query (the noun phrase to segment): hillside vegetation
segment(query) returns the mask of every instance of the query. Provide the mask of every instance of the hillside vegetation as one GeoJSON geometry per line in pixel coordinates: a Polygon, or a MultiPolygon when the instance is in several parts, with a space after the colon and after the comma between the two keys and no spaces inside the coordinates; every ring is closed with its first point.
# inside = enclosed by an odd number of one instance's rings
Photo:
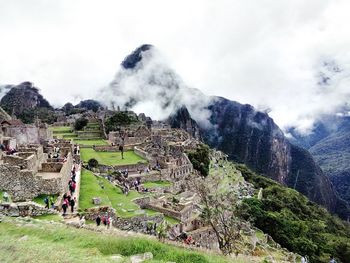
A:
{"type": "Polygon", "coordinates": [[[241,216],[246,219],[252,221],[254,225],[266,233],[272,236],[274,240],[289,250],[302,255],[307,255],[314,262],[326,262],[330,255],[334,255],[338,260],[338,262],[349,262],[350,256],[350,225],[327,212],[327,210],[310,201],[303,195],[292,189],[283,186],[269,179],[254,173],[243,165],[235,166],[241,171],[245,180],[251,183],[257,188],[263,188],[262,199],[253,198],[245,199],[242,206],[241,216]]]}

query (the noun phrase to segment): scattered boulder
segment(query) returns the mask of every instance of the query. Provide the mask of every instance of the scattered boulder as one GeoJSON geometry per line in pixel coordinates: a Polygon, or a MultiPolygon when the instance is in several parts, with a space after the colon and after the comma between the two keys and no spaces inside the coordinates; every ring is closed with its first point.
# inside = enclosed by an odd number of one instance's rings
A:
{"type": "Polygon", "coordinates": [[[100,205],[101,203],[101,198],[99,197],[95,197],[91,199],[93,200],[92,201],[94,205],[100,205]]]}
{"type": "Polygon", "coordinates": [[[25,241],[29,238],[28,237],[26,234],[25,236],[22,236],[21,239],[20,237],[18,241],[25,241]]]}
{"type": "Polygon", "coordinates": [[[133,263],[138,263],[143,262],[147,260],[153,259],[153,254],[151,252],[147,252],[145,253],[131,256],[130,258],[130,262],[133,263]]]}
{"type": "Polygon", "coordinates": [[[116,254],[117,255],[112,255],[111,258],[112,261],[117,262],[123,262],[124,260],[122,255],[116,254]]]}

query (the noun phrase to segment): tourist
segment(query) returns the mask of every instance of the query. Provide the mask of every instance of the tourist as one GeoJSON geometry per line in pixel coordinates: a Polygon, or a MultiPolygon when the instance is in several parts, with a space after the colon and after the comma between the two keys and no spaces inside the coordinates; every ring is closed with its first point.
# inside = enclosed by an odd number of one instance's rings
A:
{"type": "Polygon", "coordinates": [[[67,211],[68,205],[68,199],[64,199],[62,206],[63,212],[63,216],[65,216],[67,211]]]}
{"type": "Polygon", "coordinates": [[[122,145],[119,146],[119,151],[121,152],[121,156],[123,160],[124,158],[124,149],[122,145]]]}
{"type": "Polygon", "coordinates": [[[49,209],[49,199],[47,195],[44,200],[45,206],[45,208],[49,209]]]}
{"type": "Polygon", "coordinates": [[[54,199],[53,196],[50,196],[49,200],[50,202],[51,208],[54,209],[55,209],[54,199]]]}
{"type": "Polygon", "coordinates": [[[106,216],[102,216],[102,221],[103,225],[107,226],[107,220],[106,216]]]}
{"type": "Polygon", "coordinates": [[[73,195],[75,193],[76,185],[75,181],[72,181],[71,188],[71,195],[73,195]]]}
{"type": "Polygon", "coordinates": [[[4,192],[3,195],[4,202],[9,202],[9,196],[7,192],[4,192]]]}
{"type": "Polygon", "coordinates": [[[107,229],[111,228],[110,227],[111,222],[111,218],[109,215],[107,218],[107,229]]]}
{"type": "Polygon", "coordinates": [[[113,218],[109,216],[109,227],[113,227],[113,218]]]}
{"type": "Polygon", "coordinates": [[[100,226],[101,220],[100,216],[98,214],[97,217],[95,221],[96,221],[96,225],[99,226],[100,226]]]}
{"type": "Polygon", "coordinates": [[[76,198],[75,197],[70,200],[71,212],[72,214],[74,211],[74,207],[76,203],[76,198]]]}

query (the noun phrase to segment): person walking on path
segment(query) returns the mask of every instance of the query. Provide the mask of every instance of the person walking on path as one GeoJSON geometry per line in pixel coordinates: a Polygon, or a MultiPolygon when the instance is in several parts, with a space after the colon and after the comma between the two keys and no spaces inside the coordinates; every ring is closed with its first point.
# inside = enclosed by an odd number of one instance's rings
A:
{"type": "Polygon", "coordinates": [[[103,225],[107,227],[107,217],[106,216],[102,216],[102,221],[103,225]]]}
{"type": "Polygon", "coordinates": [[[55,208],[54,198],[51,196],[50,195],[49,201],[52,209],[56,209],[55,208]]]}
{"type": "Polygon", "coordinates": [[[98,215],[95,221],[96,221],[96,225],[99,226],[100,226],[101,220],[100,216],[98,215]]]}
{"type": "Polygon", "coordinates": [[[3,195],[4,202],[9,202],[9,194],[6,192],[4,192],[3,195]]]}
{"type": "Polygon", "coordinates": [[[75,197],[70,200],[71,212],[72,214],[74,211],[74,207],[76,202],[76,198],[75,197]]]}
{"type": "Polygon", "coordinates": [[[111,228],[110,227],[111,222],[111,218],[109,215],[107,218],[107,229],[111,228]]]}
{"type": "Polygon", "coordinates": [[[109,219],[109,227],[108,225],[109,228],[113,227],[113,219],[110,215],[108,219],[109,219]]]}
{"type": "Polygon", "coordinates": [[[67,211],[68,205],[68,200],[66,199],[64,199],[62,206],[63,212],[63,216],[65,216],[67,211]]]}
{"type": "Polygon", "coordinates": [[[49,199],[47,195],[44,200],[45,206],[45,208],[49,209],[49,199]]]}

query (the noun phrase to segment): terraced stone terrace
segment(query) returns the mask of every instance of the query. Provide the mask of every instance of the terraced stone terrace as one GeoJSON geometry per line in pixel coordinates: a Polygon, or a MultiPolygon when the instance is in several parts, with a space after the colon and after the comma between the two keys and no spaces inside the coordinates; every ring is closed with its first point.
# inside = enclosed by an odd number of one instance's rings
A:
{"type": "Polygon", "coordinates": [[[122,159],[121,154],[120,152],[103,152],[95,151],[94,149],[90,148],[81,148],[81,158],[84,162],[88,162],[89,160],[93,158],[97,160],[99,164],[115,166],[122,165],[130,165],[140,163],[147,163],[147,160],[146,160],[132,151],[128,151],[124,152],[124,159],[122,159]]]}
{"type": "Polygon", "coordinates": [[[91,135],[92,136],[79,137],[80,134],[75,132],[74,131],[70,126],[56,126],[50,127],[50,130],[52,130],[54,136],[60,139],[65,139],[70,140],[70,139],[74,141],[74,143],[78,144],[81,146],[87,146],[89,147],[95,145],[95,146],[108,145],[108,142],[101,137],[101,131],[95,132],[95,129],[100,129],[98,125],[98,122],[97,124],[93,123],[94,124],[88,124],[85,132],[83,133],[90,133],[91,135]]]}

